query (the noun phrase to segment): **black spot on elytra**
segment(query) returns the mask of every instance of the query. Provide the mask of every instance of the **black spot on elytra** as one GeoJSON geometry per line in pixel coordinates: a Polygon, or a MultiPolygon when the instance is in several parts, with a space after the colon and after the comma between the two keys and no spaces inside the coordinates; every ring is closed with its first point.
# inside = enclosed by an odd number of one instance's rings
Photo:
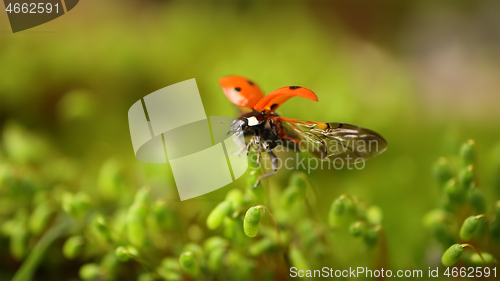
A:
{"type": "Polygon", "coordinates": [[[241,88],[239,87],[235,87],[235,90],[239,92],[241,91],[241,88]]]}
{"type": "Polygon", "coordinates": [[[271,110],[273,110],[278,107],[278,104],[274,104],[271,106],[271,110]]]}
{"type": "Polygon", "coordinates": [[[254,85],[254,83],[252,81],[248,80],[247,81],[250,85],[254,85]]]}
{"type": "Polygon", "coordinates": [[[290,86],[289,88],[290,90],[294,90],[302,87],[298,86],[290,86]]]}

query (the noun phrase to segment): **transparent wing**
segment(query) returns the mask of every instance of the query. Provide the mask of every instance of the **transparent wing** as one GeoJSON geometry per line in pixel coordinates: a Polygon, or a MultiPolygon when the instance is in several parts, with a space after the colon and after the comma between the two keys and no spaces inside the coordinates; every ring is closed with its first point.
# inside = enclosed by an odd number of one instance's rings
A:
{"type": "Polygon", "coordinates": [[[298,140],[299,146],[302,150],[307,150],[308,152],[324,161],[334,161],[338,158],[345,160],[349,157],[354,160],[360,158],[365,160],[373,157],[385,151],[387,147],[387,142],[381,135],[371,130],[357,126],[344,123],[329,123],[302,121],[280,117],[282,126],[287,137],[298,140]]]}

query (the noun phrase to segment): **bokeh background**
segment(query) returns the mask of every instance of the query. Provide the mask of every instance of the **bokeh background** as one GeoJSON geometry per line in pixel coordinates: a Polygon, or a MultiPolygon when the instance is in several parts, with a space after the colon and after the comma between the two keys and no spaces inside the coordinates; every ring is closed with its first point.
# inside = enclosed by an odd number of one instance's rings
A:
{"type": "MultiPolygon", "coordinates": [[[[438,266],[443,249],[423,224],[424,215],[441,204],[442,192],[433,176],[432,167],[440,156],[455,158],[462,143],[473,138],[477,144],[477,174],[490,214],[495,201],[500,198],[500,26],[499,1],[103,1],[81,1],[69,14],[37,27],[12,35],[6,13],[0,13],[0,128],[2,136],[0,154],[0,223],[3,227],[0,242],[0,279],[9,281],[48,230],[59,221],[64,194],[83,192],[91,197],[89,214],[101,213],[111,221],[118,221],[132,203],[134,194],[146,183],[151,189],[151,203],[161,199],[174,209],[183,222],[168,231],[149,234],[157,251],[149,257],[155,263],[168,256],[178,258],[181,245],[190,242],[202,243],[208,237],[223,232],[206,229],[205,220],[210,211],[230,189],[247,189],[244,177],[208,196],[180,203],[169,167],[140,163],[134,157],[128,128],[127,111],[136,100],[160,88],[192,78],[196,79],[207,115],[238,116],[238,111],[224,96],[218,83],[219,77],[235,74],[250,77],[266,92],[288,85],[300,85],[316,91],[320,102],[292,99],[278,110],[282,116],[306,120],[352,123],[375,130],[384,136],[389,144],[388,151],[368,162],[363,170],[315,170],[307,177],[317,192],[314,212],[326,217],[332,201],[344,193],[382,209],[384,231],[388,239],[388,269],[424,269],[438,266]],[[40,202],[48,202],[48,218],[37,228],[37,218],[30,218],[40,202]],[[27,221],[25,229],[11,221],[27,221]]],[[[40,263],[31,270],[36,280],[75,280],[83,277],[79,271],[83,264],[101,264],[108,251],[114,252],[115,245],[86,242],[83,256],[72,260],[63,257],[61,249],[66,237],[79,234],[78,226],[73,225],[49,246],[40,263]]],[[[378,256],[356,239],[342,233],[331,236],[335,246],[326,250],[336,252],[337,259],[316,259],[311,250],[301,249],[313,267],[374,266],[378,256]]],[[[254,280],[258,278],[281,279],[287,274],[277,274],[275,264],[264,258],[248,257],[243,248],[239,253],[256,266],[250,275],[238,279],[254,280]]],[[[266,183],[269,204],[278,212],[279,204],[270,204],[286,188],[290,171],[282,171],[266,183]]],[[[146,269],[134,261],[117,266],[121,270],[100,279],[135,279],[146,269]]],[[[91,224],[90,219],[79,222],[91,224]]]]}

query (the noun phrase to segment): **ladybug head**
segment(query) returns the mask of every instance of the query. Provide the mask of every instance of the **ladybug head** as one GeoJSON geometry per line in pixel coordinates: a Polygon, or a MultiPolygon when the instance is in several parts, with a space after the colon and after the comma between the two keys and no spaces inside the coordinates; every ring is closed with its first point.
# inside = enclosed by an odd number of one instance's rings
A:
{"type": "Polygon", "coordinates": [[[248,123],[246,118],[237,118],[239,119],[234,119],[231,124],[231,129],[225,134],[228,135],[231,133],[234,133],[236,137],[237,136],[238,136],[248,127],[248,123]]]}

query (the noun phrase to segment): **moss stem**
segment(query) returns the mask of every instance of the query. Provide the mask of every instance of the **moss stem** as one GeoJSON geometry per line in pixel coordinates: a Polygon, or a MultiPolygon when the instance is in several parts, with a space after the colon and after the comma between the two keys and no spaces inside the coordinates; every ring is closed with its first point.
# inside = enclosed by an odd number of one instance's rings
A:
{"type": "Polygon", "coordinates": [[[474,250],[479,256],[485,265],[487,264],[485,260],[481,254],[473,245],[466,243],[460,245],[464,248],[467,247],[468,247],[474,250]]]}

